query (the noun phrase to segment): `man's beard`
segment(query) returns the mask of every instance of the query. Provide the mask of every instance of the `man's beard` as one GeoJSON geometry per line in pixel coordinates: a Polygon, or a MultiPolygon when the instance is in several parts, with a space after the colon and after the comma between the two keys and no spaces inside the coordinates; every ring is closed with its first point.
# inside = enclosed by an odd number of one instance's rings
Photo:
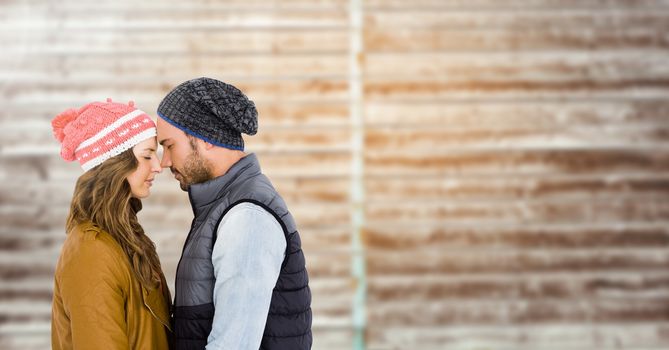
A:
{"type": "Polygon", "coordinates": [[[170,169],[180,183],[180,186],[183,191],[187,191],[191,184],[203,183],[212,179],[213,177],[210,163],[205,159],[201,157],[197,150],[193,150],[193,152],[187,157],[183,167],[180,171],[172,167],[170,169]]]}

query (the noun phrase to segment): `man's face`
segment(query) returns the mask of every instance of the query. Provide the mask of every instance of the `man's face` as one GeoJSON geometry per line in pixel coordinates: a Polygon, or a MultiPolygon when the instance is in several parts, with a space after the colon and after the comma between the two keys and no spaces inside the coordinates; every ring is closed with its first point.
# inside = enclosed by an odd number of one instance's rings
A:
{"type": "Polygon", "coordinates": [[[211,168],[208,161],[198,152],[198,143],[197,139],[190,137],[184,132],[159,117],[157,124],[158,141],[163,147],[163,154],[160,166],[164,168],[169,167],[174,176],[179,182],[182,190],[187,191],[190,185],[196,183],[201,183],[212,179],[211,168]]]}

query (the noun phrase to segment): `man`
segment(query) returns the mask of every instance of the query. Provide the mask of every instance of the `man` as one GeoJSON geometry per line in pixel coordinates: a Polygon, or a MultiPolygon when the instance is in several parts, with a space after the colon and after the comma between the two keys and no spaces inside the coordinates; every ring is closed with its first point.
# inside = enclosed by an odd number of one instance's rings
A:
{"type": "Polygon", "coordinates": [[[310,349],[312,341],[311,324],[311,295],[305,262],[295,222],[286,205],[266,176],[262,174],[256,155],[244,153],[244,142],[240,133],[254,135],[257,130],[257,113],[254,103],[235,87],[212,78],[199,78],[184,82],[169,93],[158,106],[157,139],[163,147],[162,167],[169,167],[183,190],[188,192],[194,217],[176,272],[175,299],[173,312],[176,349],[310,349]]]}

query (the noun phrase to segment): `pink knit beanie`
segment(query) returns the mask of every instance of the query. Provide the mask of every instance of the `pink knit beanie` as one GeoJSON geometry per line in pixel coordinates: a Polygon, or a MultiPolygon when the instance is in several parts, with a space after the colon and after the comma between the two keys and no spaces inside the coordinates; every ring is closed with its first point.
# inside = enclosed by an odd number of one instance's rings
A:
{"type": "Polygon", "coordinates": [[[123,152],[133,147],[140,142],[156,135],[156,126],[152,119],[144,112],[135,108],[133,101],[128,104],[114,103],[108,98],[106,102],[92,102],[78,109],[69,109],[61,113],[52,120],[53,134],[61,144],[61,157],[67,161],[78,160],[84,171],[88,171],[106,160],[123,152]]]}

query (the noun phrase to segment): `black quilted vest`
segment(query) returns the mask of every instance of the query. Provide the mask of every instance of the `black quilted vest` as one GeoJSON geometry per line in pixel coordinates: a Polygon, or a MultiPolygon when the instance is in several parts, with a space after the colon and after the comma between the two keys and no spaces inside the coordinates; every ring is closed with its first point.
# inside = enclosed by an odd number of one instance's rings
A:
{"type": "Polygon", "coordinates": [[[212,326],[214,312],[213,297],[215,278],[211,258],[218,225],[227,211],[239,203],[250,202],[262,207],[274,216],[282,226],[287,243],[286,253],[278,279],[274,288],[260,349],[310,349],[312,342],[311,324],[312,320],[311,305],[311,294],[308,284],[308,277],[299,234],[294,220],[283,201],[266,176],[262,174],[256,156],[249,154],[233,165],[225,175],[201,184],[190,185],[189,196],[194,213],[194,218],[177,268],[173,317],[176,349],[204,349],[212,326]]]}

